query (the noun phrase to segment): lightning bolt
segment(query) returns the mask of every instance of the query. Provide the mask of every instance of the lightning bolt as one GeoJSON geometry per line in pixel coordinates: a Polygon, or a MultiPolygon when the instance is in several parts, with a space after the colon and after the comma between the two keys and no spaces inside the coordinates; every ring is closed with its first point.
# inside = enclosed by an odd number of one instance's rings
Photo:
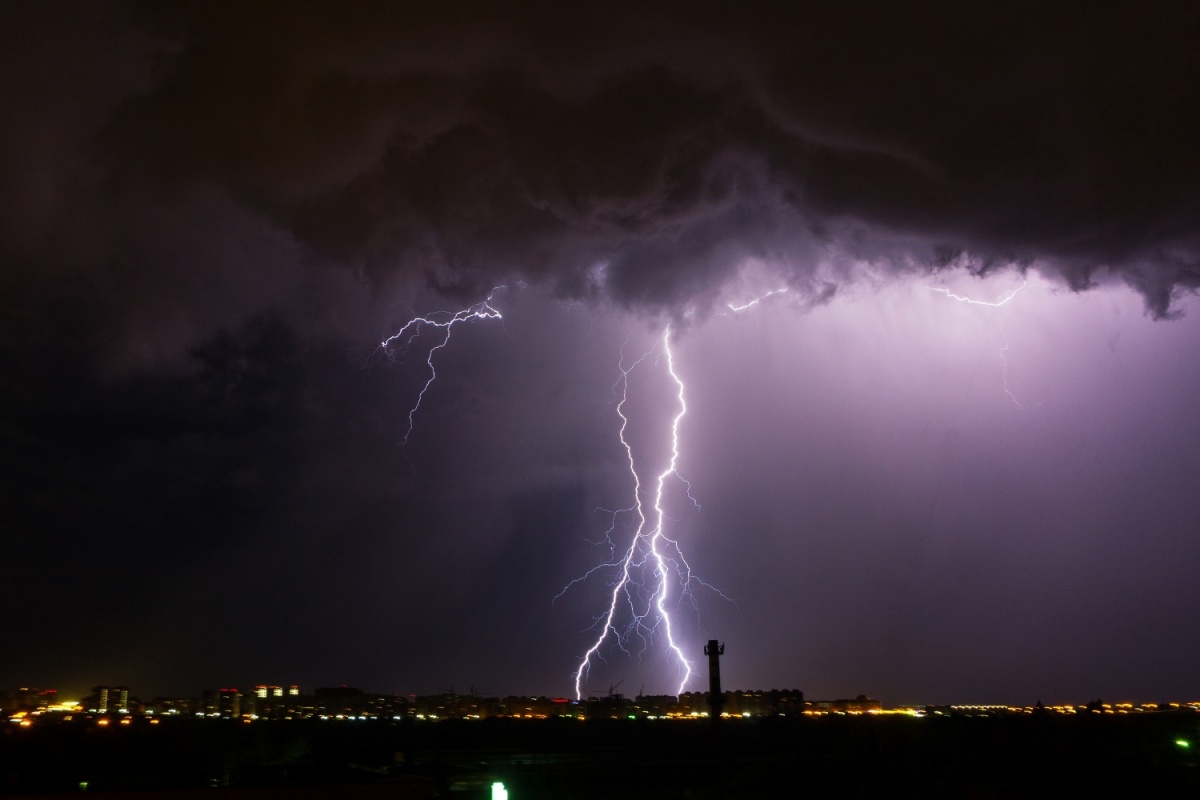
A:
{"type": "MultiPolygon", "coordinates": [[[[621,421],[618,436],[626,454],[633,483],[633,506],[615,512],[606,539],[612,549],[620,514],[631,513],[637,524],[629,544],[618,559],[611,558],[566,585],[555,600],[577,584],[604,570],[616,569],[617,576],[612,585],[607,611],[596,618],[602,623],[599,634],[583,656],[573,676],[577,698],[583,698],[583,682],[610,635],[622,651],[629,653],[630,639],[640,639],[643,652],[655,636],[662,637],[682,676],[676,694],[682,693],[692,675],[693,666],[677,641],[675,626],[669,607],[677,584],[680,598],[692,598],[693,583],[712,589],[708,584],[694,576],[677,540],[667,534],[664,498],[670,481],[677,479],[696,508],[690,485],[678,472],[680,449],[680,425],[687,412],[684,383],[676,369],[671,342],[672,328],[668,324],[656,345],[626,367],[623,347],[619,367],[620,375],[612,390],[621,397],[615,409],[621,421]],[[643,470],[636,460],[627,433],[630,419],[626,411],[631,373],[653,356],[657,364],[665,360],[666,370],[674,384],[677,410],[669,426],[670,457],[665,467],[651,481],[643,481],[643,470]],[[628,615],[629,623],[618,626],[618,618],[628,615]],[[645,484],[652,485],[652,493],[647,492],[645,484]]],[[[407,444],[415,426],[415,418],[437,376],[436,353],[449,344],[455,325],[482,319],[504,319],[494,304],[494,294],[507,287],[498,286],[482,301],[456,312],[439,312],[413,318],[379,344],[379,350],[392,360],[407,353],[424,331],[435,329],[439,337],[426,352],[427,377],[407,415],[407,427],[401,443],[407,444]]],[[[730,310],[742,310],[756,304],[760,299],[730,310]]]]}
{"type": "Polygon", "coordinates": [[[734,306],[732,302],[725,303],[726,308],[730,309],[734,313],[742,312],[749,308],[753,308],[764,300],[779,294],[787,294],[787,287],[780,289],[772,289],[765,294],[759,295],[753,300],[747,301],[738,306],[734,306]]]}
{"type": "Polygon", "coordinates": [[[495,293],[508,287],[498,286],[493,288],[485,300],[457,312],[436,312],[432,314],[413,318],[395,333],[383,340],[378,348],[393,361],[397,352],[404,355],[425,328],[435,328],[443,333],[442,339],[428,350],[426,359],[429,375],[407,415],[407,427],[401,443],[406,446],[413,430],[415,417],[429,389],[437,377],[434,361],[435,354],[449,343],[454,325],[479,319],[503,319],[502,315],[492,304],[495,293]]]}
{"type": "Polygon", "coordinates": [[[790,290],[787,286],[779,289],[774,289],[743,304],[737,305],[730,303],[726,304],[729,310],[736,313],[744,311],[757,305],[770,297],[780,294],[786,293],[790,290]]]}
{"type": "MultiPolygon", "coordinates": [[[[668,324],[660,341],[667,371],[675,385],[678,410],[670,424],[670,457],[666,466],[655,478],[653,500],[648,511],[643,501],[643,481],[627,435],[629,419],[626,413],[630,373],[657,351],[657,346],[626,367],[623,352],[619,367],[621,375],[613,389],[621,392],[616,412],[621,421],[618,436],[625,451],[634,486],[634,504],[628,509],[638,521],[628,547],[619,560],[599,565],[566,586],[563,591],[601,570],[615,568],[618,575],[611,588],[607,610],[597,618],[601,630],[582,658],[573,676],[577,699],[582,699],[584,681],[610,634],[619,648],[626,652],[629,638],[637,635],[647,647],[648,638],[660,630],[682,674],[676,693],[682,693],[693,672],[693,667],[676,640],[674,626],[668,608],[674,574],[678,575],[682,594],[688,594],[692,580],[691,569],[676,540],[666,535],[663,499],[668,481],[674,477],[687,486],[690,500],[690,487],[677,471],[680,450],[679,427],[687,411],[684,384],[676,370],[671,345],[671,328],[668,324]],[[640,594],[638,576],[649,571],[653,588],[649,599],[640,594]],[[627,609],[631,621],[621,629],[617,620],[627,609]]],[[[614,513],[614,522],[607,535],[614,533],[618,511],[614,513]]]]}
{"type": "Polygon", "coordinates": [[[1003,294],[999,300],[992,302],[973,299],[967,296],[959,295],[944,287],[926,287],[931,291],[942,294],[954,300],[972,305],[978,305],[992,307],[1002,307],[1008,303],[1021,291],[1026,287],[1027,281],[1023,280],[1021,285],[1003,294]]]}
{"type": "MultiPolygon", "coordinates": [[[[944,287],[925,287],[931,291],[942,294],[954,300],[972,305],[984,306],[994,308],[1003,307],[1015,298],[1027,285],[1027,280],[1023,279],[1021,285],[1004,293],[998,301],[991,301],[977,300],[965,295],[959,295],[944,287]]],[[[1047,397],[1033,405],[1024,405],[1010,388],[1008,380],[1009,366],[1009,360],[1008,355],[1009,343],[1001,324],[999,330],[1004,345],[1000,348],[1000,356],[1003,364],[1002,379],[1004,391],[1018,408],[1025,410],[1035,409],[1047,402],[1047,397]]]]}

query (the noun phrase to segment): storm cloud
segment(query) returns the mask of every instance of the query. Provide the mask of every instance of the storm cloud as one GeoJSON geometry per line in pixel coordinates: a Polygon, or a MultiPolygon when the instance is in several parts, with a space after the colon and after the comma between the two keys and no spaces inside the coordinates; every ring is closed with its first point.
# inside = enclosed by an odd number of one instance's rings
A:
{"type": "Polygon", "coordinates": [[[360,336],[334,307],[370,309],[382,292],[418,285],[469,298],[510,279],[544,283],[565,299],[601,299],[652,311],[707,310],[723,285],[750,259],[770,263],[799,291],[821,294],[867,263],[878,273],[1037,266],[1077,290],[1115,279],[1136,287],[1154,316],[1171,315],[1173,299],[1199,285],[1200,159],[1197,155],[1200,60],[1192,46],[1200,15],[1189,3],[1105,10],[1011,4],[990,8],[926,4],[901,10],[854,2],[827,8],[770,4],[736,10],[726,4],[453,4],[435,9],[395,3],[297,7],[288,3],[8,4],[5,8],[2,236],[9,338],[20,334],[14,304],[87,304],[81,324],[98,330],[110,357],[142,364],[270,310],[360,336]]]}

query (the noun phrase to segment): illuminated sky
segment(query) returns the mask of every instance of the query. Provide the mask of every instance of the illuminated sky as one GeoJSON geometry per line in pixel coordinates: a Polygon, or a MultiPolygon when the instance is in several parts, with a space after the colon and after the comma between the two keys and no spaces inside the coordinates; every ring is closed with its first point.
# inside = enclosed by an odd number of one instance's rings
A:
{"type": "MultiPolygon", "coordinates": [[[[787,10],[714,4],[473,4],[443,12],[393,2],[298,13],[290,4],[0,4],[0,528],[6,548],[0,602],[7,637],[0,686],[126,684],[144,695],[266,681],[418,692],[447,688],[566,694],[607,590],[599,577],[557,593],[608,554],[595,543],[632,498],[613,389],[625,356],[649,351],[669,323],[689,411],[680,426],[679,469],[699,506],[668,496],[668,527],[709,589],[677,613],[679,640],[699,661],[704,640],[723,639],[726,686],[800,688],[815,698],[867,693],[890,702],[1019,702],[1189,696],[1200,661],[1190,619],[1200,608],[1195,487],[1200,484],[1200,238],[1199,9],[1180,2],[1085,17],[1035,4],[929,6],[884,20],[877,4],[787,10]],[[417,314],[468,308],[496,288],[497,318],[457,326],[404,447],[409,411],[428,376],[422,342],[388,360],[376,346],[417,314]],[[728,308],[785,288],[738,314],[728,308]]],[[[628,436],[636,458],[662,463],[675,388],[658,363],[631,373],[628,436]]],[[[587,689],[670,692],[675,674],[657,640],[639,658],[606,649],[587,689]]]]}

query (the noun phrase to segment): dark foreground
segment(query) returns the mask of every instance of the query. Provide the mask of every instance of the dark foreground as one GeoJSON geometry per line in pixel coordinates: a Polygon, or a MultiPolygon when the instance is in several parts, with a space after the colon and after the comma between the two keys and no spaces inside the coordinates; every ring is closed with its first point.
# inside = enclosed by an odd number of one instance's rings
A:
{"type": "Polygon", "coordinates": [[[554,798],[612,798],[873,797],[896,796],[1000,798],[1100,796],[1151,797],[1200,797],[1200,717],[1192,712],[1139,715],[1035,715],[931,718],[881,717],[768,718],[725,722],[645,720],[493,720],[424,722],[269,721],[249,725],[219,720],[163,720],[159,726],[72,724],[0,732],[0,793],[7,797],[79,795],[81,788],[99,797],[260,798],[488,798],[494,781],[503,781],[511,800],[554,798]]]}

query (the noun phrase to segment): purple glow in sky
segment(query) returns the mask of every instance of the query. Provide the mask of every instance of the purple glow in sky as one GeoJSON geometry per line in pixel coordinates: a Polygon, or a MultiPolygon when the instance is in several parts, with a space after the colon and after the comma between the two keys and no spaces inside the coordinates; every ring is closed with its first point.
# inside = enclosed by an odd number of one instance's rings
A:
{"type": "MultiPolygon", "coordinates": [[[[1200,362],[1196,323],[1186,317],[1168,330],[1144,317],[1137,297],[1121,287],[1072,296],[1031,275],[1027,290],[1003,309],[960,305],[928,293],[920,280],[869,291],[797,317],[781,307],[763,309],[759,318],[725,318],[680,348],[680,369],[693,379],[692,447],[684,462],[705,510],[694,545],[706,554],[695,567],[738,600],[738,612],[715,606],[707,629],[744,631],[743,649],[768,642],[814,673],[826,673],[822,694],[847,693],[868,682],[886,696],[913,701],[943,692],[947,674],[987,673],[968,695],[1002,700],[1027,694],[1155,693],[1150,684],[1176,671],[1160,661],[1143,687],[1117,685],[1153,652],[1182,652],[1177,639],[1178,610],[1195,603],[1185,577],[1196,551],[1187,509],[1197,472],[1195,404],[1200,362]],[[754,415],[741,413],[731,395],[754,395],[754,415]],[[773,575],[772,580],[731,582],[730,564],[746,575],[773,575]],[[753,607],[793,610],[788,615],[750,613],[753,607]],[[1016,407],[1005,390],[1005,357],[1008,387],[1026,409],[1016,407]],[[1059,686],[1042,688],[1049,673],[1059,686]]],[[[728,680],[741,686],[748,664],[729,661],[728,680]]],[[[1186,692],[1188,679],[1179,672],[1175,691],[1186,692]]]]}
{"type": "MultiPolygon", "coordinates": [[[[1200,432],[1192,415],[1200,365],[1196,324],[1189,315],[1165,326],[1145,317],[1139,297],[1121,286],[1074,295],[1032,273],[979,280],[962,273],[941,276],[938,284],[970,297],[1000,298],[1025,282],[1019,297],[999,308],[954,302],[915,279],[860,289],[816,309],[799,311],[782,297],[743,315],[713,316],[681,333],[675,346],[678,372],[688,387],[689,411],[680,428],[680,465],[701,510],[682,500],[666,514],[671,532],[686,550],[696,573],[731,599],[703,591],[672,607],[685,653],[720,635],[743,655],[727,667],[729,685],[784,685],[799,664],[821,696],[846,694],[867,683],[900,702],[941,695],[950,675],[975,663],[999,666],[959,695],[1003,700],[1031,694],[1148,693],[1174,669],[1161,666],[1144,686],[1117,686],[1177,624],[1176,609],[1191,603],[1186,553],[1196,553],[1186,512],[1199,460],[1187,445],[1200,432]]],[[[660,641],[636,658],[611,649],[588,683],[600,691],[622,679],[667,692],[672,668],[660,641]]],[[[672,387],[665,382],[630,417],[649,416],[629,437],[650,448],[670,417],[672,387]]],[[[608,589],[594,585],[586,600],[569,593],[547,620],[569,640],[569,621],[583,628],[608,589]]],[[[617,459],[609,456],[610,475],[590,481],[587,505],[612,507],[626,496],[617,459]]],[[[588,563],[611,518],[596,512],[577,542],[573,563],[588,563]]],[[[630,319],[607,322],[582,313],[576,322],[615,350],[630,319]]],[[[539,421],[509,432],[517,441],[534,437],[539,421]]],[[[1175,691],[1186,692],[1188,676],[1178,670],[1175,691]]],[[[608,362],[598,357],[588,370],[603,373],[608,362]]],[[[491,458],[500,458],[512,439],[505,437],[491,458]]],[[[653,344],[653,329],[641,328],[647,348],[653,344]]]]}
{"type": "MultiPolygon", "coordinates": [[[[569,693],[615,584],[611,569],[633,540],[634,462],[649,527],[676,542],[696,580],[638,595],[639,608],[671,613],[671,637],[693,662],[709,638],[724,640],[726,686],[803,688],[813,698],[868,693],[891,702],[1158,699],[1190,694],[1200,661],[1187,621],[1200,604],[1195,488],[1200,479],[1200,354],[1195,291],[1200,284],[1199,9],[1192,2],[1078,12],[1024,3],[881,7],[877,4],[469,4],[469,12],[388,2],[298,9],[289,3],[137,3],[0,3],[0,529],[7,547],[0,608],[22,642],[0,665],[0,684],[129,685],[146,695],[265,680],[418,692],[456,684],[491,692],[569,693]],[[383,360],[375,344],[439,308],[488,317],[422,334],[383,360]],[[651,496],[665,473],[661,526],[651,496]]],[[[580,690],[678,691],[681,667],[661,628],[627,654],[603,640],[580,690]]],[[[664,575],[651,552],[643,579],[664,575]]]]}

